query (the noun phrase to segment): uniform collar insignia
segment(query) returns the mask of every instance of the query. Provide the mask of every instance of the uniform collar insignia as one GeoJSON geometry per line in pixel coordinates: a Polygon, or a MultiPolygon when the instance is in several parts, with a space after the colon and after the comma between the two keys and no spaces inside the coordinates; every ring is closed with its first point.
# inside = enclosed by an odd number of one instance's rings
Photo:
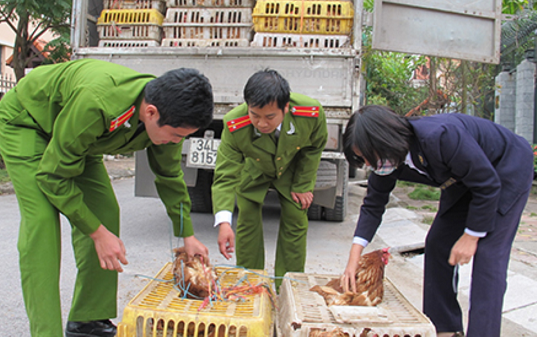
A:
{"type": "Polygon", "coordinates": [[[136,109],[134,105],[133,105],[119,116],[111,121],[109,129],[110,133],[111,132],[115,130],[120,126],[125,124],[128,128],[131,125],[127,123],[130,118],[134,115],[135,109],[136,109]]]}
{"type": "Polygon", "coordinates": [[[289,135],[291,135],[295,133],[295,128],[292,122],[290,122],[290,128],[286,133],[289,135]]]}

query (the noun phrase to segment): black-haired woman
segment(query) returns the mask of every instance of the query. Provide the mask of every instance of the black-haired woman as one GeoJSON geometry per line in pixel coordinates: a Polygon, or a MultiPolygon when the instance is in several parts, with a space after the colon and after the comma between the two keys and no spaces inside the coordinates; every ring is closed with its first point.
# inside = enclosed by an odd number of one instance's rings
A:
{"type": "Polygon", "coordinates": [[[355,271],[363,249],[372,239],[380,223],[390,194],[398,180],[427,184],[441,188],[439,209],[426,238],[425,251],[423,311],[432,321],[440,336],[451,336],[463,330],[462,313],[457,299],[458,265],[469,263],[473,259],[472,279],[467,337],[484,336],[500,336],[501,315],[511,247],[530,191],[533,174],[533,153],[528,142],[507,129],[486,119],[460,114],[446,114],[417,118],[407,118],[399,116],[385,106],[365,106],[352,115],[344,136],[345,155],[351,165],[360,167],[365,164],[373,170],[368,180],[368,190],[361,209],[347,266],[341,280],[345,289],[353,288],[355,271]]]}

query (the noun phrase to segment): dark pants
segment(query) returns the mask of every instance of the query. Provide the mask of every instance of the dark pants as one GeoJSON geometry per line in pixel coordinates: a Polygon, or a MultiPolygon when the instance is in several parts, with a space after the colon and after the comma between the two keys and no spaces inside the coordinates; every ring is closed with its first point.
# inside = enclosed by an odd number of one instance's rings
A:
{"type": "MultiPolygon", "coordinates": [[[[472,279],[470,293],[470,305],[467,337],[485,336],[490,337],[500,337],[503,300],[507,284],[507,272],[511,249],[521,216],[529,194],[529,190],[522,194],[507,213],[503,215],[496,213],[496,224],[495,229],[479,240],[477,250],[473,260],[472,279]]],[[[446,332],[463,331],[462,314],[457,298],[457,294],[453,288],[453,279],[454,267],[449,265],[448,261],[452,247],[464,232],[471,197],[468,192],[459,202],[446,212],[436,217],[427,236],[425,250],[424,286],[423,311],[432,321],[438,332],[446,332]]],[[[458,282],[458,275],[456,275],[456,286],[458,282]]]]}

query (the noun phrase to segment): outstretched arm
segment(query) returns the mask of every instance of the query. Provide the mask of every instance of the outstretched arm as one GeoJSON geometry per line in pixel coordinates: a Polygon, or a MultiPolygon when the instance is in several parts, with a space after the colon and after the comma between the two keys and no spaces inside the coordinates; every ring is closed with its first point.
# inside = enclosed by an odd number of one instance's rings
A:
{"type": "Polygon", "coordinates": [[[347,265],[343,275],[341,277],[340,284],[342,288],[343,288],[345,292],[349,291],[356,292],[356,279],[355,277],[358,266],[364,247],[358,244],[353,244],[351,248],[347,265]],[[350,284],[350,289],[348,288],[350,284]]]}

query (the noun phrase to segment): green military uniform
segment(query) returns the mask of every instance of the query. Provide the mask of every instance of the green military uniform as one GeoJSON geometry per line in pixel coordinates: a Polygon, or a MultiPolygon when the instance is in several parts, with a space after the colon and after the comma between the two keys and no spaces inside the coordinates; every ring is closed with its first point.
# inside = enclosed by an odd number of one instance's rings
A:
{"type": "MultiPolygon", "coordinates": [[[[212,188],[213,198],[213,210],[215,214],[224,210],[233,211],[236,197],[239,210],[236,233],[236,253],[237,265],[255,269],[264,269],[264,247],[262,217],[261,211],[263,202],[269,188],[273,187],[278,191],[281,208],[281,215],[275,262],[275,276],[282,276],[289,271],[304,272],[308,223],[306,210],[302,210],[300,204],[292,200],[291,192],[303,193],[312,192],[315,184],[318,165],[328,136],[324,111],[318,101],[303,95],[291,93],[289,111],[283,119],[279,139],[275,143],[274,134],[261,134],[252,126],[247,113],[248,105],[242,104],[225,115],[221,143],[218,149],[214,183],[212,188]]],[[[282,280],[276,280],[277,287],[282,280]]]]}
{"type": "Polygon", "coordinates": [[[190,202],[180,166],[182,144],[153,145],[139,120],[139,108],[143,98],[144,87],[155,76],[139,73],[125,67],[101,61],[87,59],[36,68],[18,83],[0,102],[0,149],[17,196],[21,213],[21,224],[18,245],[23,293],[32,335],[42,337],[63,337],[59,289],[61,236],[59,213],[65,214],[72,226],[72,240],[78,271],[69,321],[90,321],[116,317],[117,272],[101,269],[90,234],[102,224],[115,235],[119,235],[119,208],[107,173],[102,161],[102,154],[119,154],[148,148],[149,163],[155,174],[157,189],[173,222],[176,235],[189,236],[193,234],[190,212],[190,202]],[[184,217],[180,220],[181,206],[184,217]]]}

